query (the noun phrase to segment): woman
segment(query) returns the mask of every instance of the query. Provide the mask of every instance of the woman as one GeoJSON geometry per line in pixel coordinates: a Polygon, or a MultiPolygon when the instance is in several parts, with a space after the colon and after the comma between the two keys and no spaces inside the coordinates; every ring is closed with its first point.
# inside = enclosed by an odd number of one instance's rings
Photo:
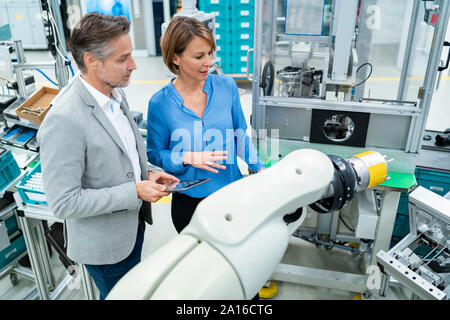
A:
{"type": "Polygon", "coordinates": [[[210,178],[208,182],[183,192],[173,193],[172,200],[172,220],[178,233],[188,224],[199,202],[209,195],[228,184],[242,177],[237,162],[237,155],[245,161],[253,172],[258,172],[264,168],[250,139],[246,132],[247,126],[240,102],[237,85],[231,77],[207,74],[212,62],[212,55],[215,48],[215,42],[212,33],[200,21],[187,17],[176,17],[170,23],[161,41],[161,46],[164,62],[171,72],[178,76],[154,95],[149,102],[148,116],[147,152],[149,161],[182,180],[210,178]]]}

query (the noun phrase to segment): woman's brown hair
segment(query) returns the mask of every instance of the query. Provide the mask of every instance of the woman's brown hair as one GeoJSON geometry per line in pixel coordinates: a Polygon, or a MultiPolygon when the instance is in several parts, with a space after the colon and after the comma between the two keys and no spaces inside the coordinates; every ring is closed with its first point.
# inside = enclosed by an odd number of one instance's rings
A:
{"type": "Polygon", "coordinates": [[[208,41],[211,47],[211,50],[214,51],[216,47],[214,38],[210,30],[200,21],[192,18],[182,16],[178,16],[171,20],[163,36],[160,41],[161,49],[164,62],[171,72],[178,75],[178,66],[173,63],[174,55],[181,55],[192,40],[197,36],[201,37],[208,41]]]}

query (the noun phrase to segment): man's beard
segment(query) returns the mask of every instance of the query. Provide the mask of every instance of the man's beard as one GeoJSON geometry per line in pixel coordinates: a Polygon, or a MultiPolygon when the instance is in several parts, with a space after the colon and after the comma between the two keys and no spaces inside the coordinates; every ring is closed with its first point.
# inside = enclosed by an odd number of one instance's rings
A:
{"type": "Polygon", "coordinates": [[[112,88],[120,88],[128,86],[129,82],[129,80],[127,81],[125,81],[122,79],[131,75],[131,72],[130,72],[126,74],[119,80],[119,81],[115,83],[109,80],[105,79],[102,74],[99,75],[102,81],[106,84],[112,88]]]}
{"type": "Polygon", "coordinates": [[[128,86],[129,82],[130,81],[125,81],[122,79],[117,82],[118,83],[113,83],[107,80],[104,80],[105,83],[112,88],[120,88],[128,86]]]}

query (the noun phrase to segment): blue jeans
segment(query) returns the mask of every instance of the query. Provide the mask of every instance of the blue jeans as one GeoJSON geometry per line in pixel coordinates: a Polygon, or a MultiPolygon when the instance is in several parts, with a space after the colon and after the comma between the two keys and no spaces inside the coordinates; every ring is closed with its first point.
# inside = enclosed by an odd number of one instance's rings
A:
{"type": "Polygon", "coordinates": [[[141,256],[145,227],[145,222],[140,221],[138,227],[137,237],[135,245],[129,256],[125,259],[115,264],[97,265],[85,265],[86,268],[100,292],[100,300],[104,300],[110,291],[121,278],[130,270],[141,261],[141,256]]]}

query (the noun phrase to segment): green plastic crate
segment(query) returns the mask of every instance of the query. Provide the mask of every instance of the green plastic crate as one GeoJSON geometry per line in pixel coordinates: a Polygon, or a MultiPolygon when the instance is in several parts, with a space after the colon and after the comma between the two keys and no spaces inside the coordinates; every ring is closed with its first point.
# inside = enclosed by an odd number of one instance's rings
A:
{"type": "Polygon", "coordinates": [[[20,234],[20,235],[13,239],[11,242],[10,246],[1,251],[0,252],[0,270],[4,268],[12,262],[26,251],[25,241],[24,238],[23,234],[20,234]]]}
{"type": "Polygon", "coordinates": [[[405,237],[410,231],[409,222],[409,216],[401,215],[397,215],[395,221],[392,237],[399,239],[401,239],[405,237]]]}
{"type": "Polygon", "coordinates": [[[404,215],[409,215],[408,196],[408,194],[402,193],[400,196],[399,203],[398,207],[397,214],[404,215]]]}
{"type": "Polygon", "coordinates": [[[13,235],[15,232],[19,230],[16,216],[14,215],[13,215],[4,221],[7,229],[8,235],[9,236],[13,235]]]}
{"type": "Polygon", "coordinates": [[[10,150],[8,150],[8,151],[2,154],[0,158],[0,190],[1,190],[7,186],[12,182],[19,176],[21,172],[19,167],[17,163],[10,150]]]}
{"type": "Polygon", "coordinates": [[[419,185],[442,196],[443,196],[450,191],[450,173],[445,172],[420,168],[417,168],[415,172],[416,178],[419,185]]]}

